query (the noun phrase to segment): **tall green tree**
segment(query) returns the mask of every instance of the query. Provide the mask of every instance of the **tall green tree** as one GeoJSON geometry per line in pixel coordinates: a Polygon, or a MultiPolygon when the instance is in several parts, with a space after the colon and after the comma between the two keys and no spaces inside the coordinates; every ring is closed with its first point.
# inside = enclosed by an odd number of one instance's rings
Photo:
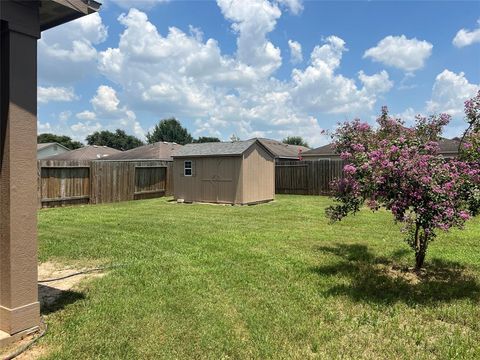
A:
{"type": "Polygon", "coordinates": [[[203,136],[193,140],[193,143],[202,143],[217,142],[221,142],[221,140],[219,138],[215,137],[207,137],[203,136]]]}
{"type": "Polygon", "coordinates": [[[296,145],[300,146],[309,147],[307,142],[300,136],[288,136],[282,140],[283,143],[292,145],[296,145]]]}
{"type": "Polygon", "coordinates": [[[178,144],[184,145],[190,143],[192,143],[193,139],[191,135],[186,128],[183,127],[179,121],[174,118],[170,118],[161,120],[154,128],[152,132],[148,132],[146,136],[148,143],[153,143],[161,141],[174,142],[178,144]]]}
{"type": "Polygon", "coordinates": [[[82,142],[72,140],[69,136],[52,134],[50,133],[42,133],[44,134],[39,134],[37,137],[37,143],[49,143],[54,142],[62,145],[72,150],[77,149],[83,146],[82,142]]]}
{"type": "Polygon", "coordinates": [[[106,130],[101,131],[97,131],[91,134],[86,137],[87,143],[90,145],[107,146],[116,149],[125,151],[131,149],[138,147],[145,144],[141,140],[134,136],[126,134],[126,132],[118,128],[115,132],[113,132],[106,130]]]}

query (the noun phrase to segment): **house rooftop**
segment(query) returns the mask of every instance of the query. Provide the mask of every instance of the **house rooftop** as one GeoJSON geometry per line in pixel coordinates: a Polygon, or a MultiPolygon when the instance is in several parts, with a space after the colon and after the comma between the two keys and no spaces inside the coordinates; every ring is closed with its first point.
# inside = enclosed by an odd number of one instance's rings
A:
{"type": "Polygon", "coordinates": [[[71,150],[58,143],[54,142],[50,142],[48,143],[38,143],[37,146],[37,150],[38,150],[54,145],[56,145],[60,147],[64,148],[68,150],[71,150]]]}
{"type": "MultiPolygon", "coordinates": [[[[449,153],[453,154],[457,154],[460,141],[458,138],[448,139],[444,138],[438,141],[439,149],[439,154],[445,154],[449,153]]],[[[332,143],[326,145],[304,152],[301,154],[308,157],[310,155],[339,155],[336,154],[332,143]]]]}
{"type": "Polygon", "coordinates": [[[313,155],[336,155],[334,149],[333,144],[331,143],[326,145],[313,149],[303,152],[302,155],[306,156],[313,155]]]}
{"type": "Polygon", "coordinates": [[[172,142],[158,142],[142,146],[132,149],[114,154],[104,158],[104,160],[116,160],[120,161],[135,160],[156,160],[173,161],[172,154],[176,149],[182,148],[182,145],[172,142]]]}
{"type": "Polygon", "coordinates": [[[287,144],[283,143],[279,141],[265,138],[258,138],[258,141],[272,153],[275,157],[281,159],[298,159],[300,151],[303,154],[311,149],[303,146],[287,144]]]}
{"type": "Polygon", "coordinates": [[[120,153],[120,150],[115,149],[105,146],[90,145],[78,149],[59,154],[43,159],[44,160],[97,160],[108,156],[114,154],[120,153]]]}
{"type": "Polygon", "coordinates": [[[457,154],[458,152],[458,148],[460,143],[460,139],[456,138],[452,138],[454,139],[442,139],[438,142],[439,146],[439,153],[444,154],[450,153],[453,154],[457,154]]]}

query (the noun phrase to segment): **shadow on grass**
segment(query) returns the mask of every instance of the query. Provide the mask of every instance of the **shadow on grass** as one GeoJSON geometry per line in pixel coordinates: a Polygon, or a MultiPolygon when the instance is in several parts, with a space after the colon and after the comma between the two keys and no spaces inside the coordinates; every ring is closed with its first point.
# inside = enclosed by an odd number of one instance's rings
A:
{"type": "Polygon", "coordinates": [[[63,309],[68,305],[76,302],[85,298],[84,294],[76,291],[68,290],[61,290],[50,286],[39,284],[38,288],[39,290],[39,298],[41,310],[41,315],[47,315],[59,311],[63,309]]]}
{"type": "MultiPolygon", "coordinates": [[[[348,284],[335,285],[326,291],[326,295],[331,296],[346,295],[356,301],[371,302],[381,304],[390,304],[398,302],[403,302],[409,305],[424,304],[433,304],[441,302],[448,302],[460,299],[468,299],[480,302],[480,286],[475,277],[459,264],[438,259],[429,259],[424,272],[418,276],[408,269],[397,266],[391,260],[381,257],[375,257],[365,245],[351,245],[339,244],[334,247],[317,247],[318,251],[336,256],[341,259],[333,265],[315,267],[311,270],[321,276],[331,276],[347,278],[348,284]]],[[[398,259],[404,257],[408,251],[402,250],[393,254],[393,259],[398,259]]]]}

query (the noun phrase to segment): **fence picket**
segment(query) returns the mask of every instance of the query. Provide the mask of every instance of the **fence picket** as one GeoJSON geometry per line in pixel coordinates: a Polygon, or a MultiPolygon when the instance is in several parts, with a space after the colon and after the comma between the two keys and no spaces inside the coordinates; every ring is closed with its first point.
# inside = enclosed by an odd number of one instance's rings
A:
{"type": "Polygon", "coordinates": [[[158,160],[138,161],[64,161],[38,160],[38,201],[39,207],[49,207],[79,204],[95,204],[164,196],[173,193],[171,178],[172,162],[158,160]]]}
{"type": "Polygon", "coordinates": [[[328,195],[331,191],[331,182],[336,179],[342,177],[343,165],[343,160],[329,160],[324,160],[284,161],[276,163],[275,174],[275,188],[277,194],[291,194],[314,195],[328,195]]]}

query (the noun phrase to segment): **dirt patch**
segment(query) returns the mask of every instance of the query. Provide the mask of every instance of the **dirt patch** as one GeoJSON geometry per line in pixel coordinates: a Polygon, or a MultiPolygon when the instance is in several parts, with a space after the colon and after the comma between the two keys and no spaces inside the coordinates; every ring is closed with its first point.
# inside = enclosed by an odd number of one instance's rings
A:
{"type": "Polygon", "coordinates": [[[51,262],[47,262],[39,265],[38,271],[39,285],[39,300],[42,308],[46,308],[55,304],[59,298],[69,292],[72,292],[81,281],[92,278],[101,277],[105,275],[105,272],[96,268],[90,268],[86,267],[78,268],[71,266],[65,266],[51,262]]]}
{"type": "Polygon", "coordinates": [[[404,281],[409,284],[414,285],[419,284],[422,280],[422,273],[418,273],[414,272],[412,268],[403,267],[392,265],[377,264],[376,267],[383,273],[392,279],[400,279],[404,281]]]}
{"type": "Polygon", "coordinates": [[[375,264],[376,269],[392,279],[399,279],[411,285],[415,285],[428,282],[443,282],[447,284],[451,283],[452,279],[461,279],[466,277],[470,274],[465,269],[459,268],[437,268],[433,267],[429,268],[423,268],[419,271],[417,271],[412,267],[402,266],[394,264],[375,264]]]}
{"type": "MultiPolygon", "coordinates": [[[[48,315],[62,309],[67,305],[83,298],[83,294],[78,291],[78,285],[85,280],[104,276],[107,272],[99,267],[87,267],[83,266],[67,265],[51,262],[39,264],[38,271],[39,287],[38,287],[41,312],[48,323],[48,315]]],[[[36,359],[45,355],[48,353],[48,348],[41,343],[39,344],[35,343],[15,359],[25,360],[36,359]]],[[[6,348],[0,351],[0,360],[25,346],[35,339],[40,334],[36,333],[28,336],[12,344],[6,348]]]]}
{"type": "MultiPolygon", "coordinates": [[[[27,350],[13,359],[18,360],[34,360],[46,355],[48,352],[46,347],[40,344],[40,345],[35,344],[27,349],[27,350]]],[[[4,352],[0,353],[0,358],[2,359],[6,356],[12,355],[14,351],[16,351],[31,342],[37,335],[30,335],[15,343],[8,347],[4,352]]]]}

